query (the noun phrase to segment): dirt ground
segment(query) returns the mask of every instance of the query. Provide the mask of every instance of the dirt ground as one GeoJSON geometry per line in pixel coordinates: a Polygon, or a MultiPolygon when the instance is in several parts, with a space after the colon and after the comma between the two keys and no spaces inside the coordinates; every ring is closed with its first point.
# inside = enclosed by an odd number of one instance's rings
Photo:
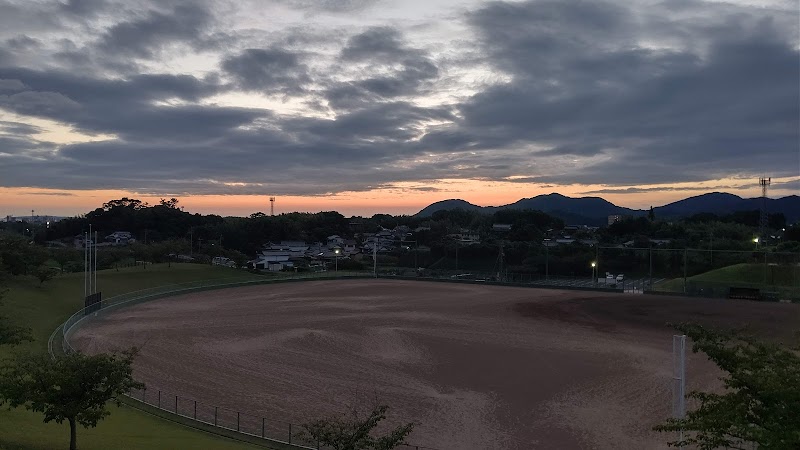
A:
{"type": "MultiPolygon", "coordinates": [[[[334,280],[247,287],[173,297],[120,309],[88,321],[72,338],[73,345],[91,353],[140,346],[134,374],[153,392],[158,389],[253,414],[297,423],[345,412],[351,407],[368,408],[377,401],[391,406],[388,423],[418,422],[408,442],[438,449],[635,449],[666,448],[667,436],[650,430],[670,415],[671,337],[674,333],[665,323],[687,321],[726,326],[749,325],[753,331],[783,339],[800,325],[800,305],[443,283],[383,280],[334,280]]],[[[718,371],[701,355],[689,354],[687,390],[718,387],[718,371]]]]}

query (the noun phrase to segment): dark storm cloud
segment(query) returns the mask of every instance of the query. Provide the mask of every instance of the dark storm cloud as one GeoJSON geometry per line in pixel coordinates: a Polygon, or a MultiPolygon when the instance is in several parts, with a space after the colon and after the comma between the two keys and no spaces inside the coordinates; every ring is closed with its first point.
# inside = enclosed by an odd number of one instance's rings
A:
{"type": "MultiPolygon", "coordinates": [[[[361,143],[366,141],[372,143],[369,153],[374,154],[388,153],[398,155],[409,152],[413,146],[402,144],[421,135],[419,128],[426,122],[432,120],[449,120],[453,118],[452,112],[444,108],[421,108],[405,102],[394,102],[390,103],[377,103],[365,108],[341,114],[334,120],[301,118],[284,121],[282,128],[288,132],[293,133],[306,139],[316,141],[329,141],[361,143]],[[393,147],[381,147],[380,143],[393,144],[393,147]]],[[[340,155],[341,157],[352,158],[357,155],[340,155]]]]}
{"type": "MultiPolygon", "coordinates": [[[[797,168],[787,167],[784,162],[798,149],[798,53],[786,33],[770,20],[743,12],[714,26],[698,27],[698,41],[707,42],[705,49],[663,50],[631,47],[649,31],[621,6],[607,3],[525,2],[521,3],[495,3],[470,15],[471,22],[480,34],[488,60],[513,78],[510,82],[483,90],[461,106],[465,121],[459,125],[477,135],[477,146],[483,138],[497,145],[498,136],[507,140],[507,145],[524,140],[547,144],[552,150],[540,152],[539,157],[572,156],[606,156],[613,157],[533,179],[546,182],[611,183],[669,182],[707,179],[733,173],[767,172],[787,176],[797,168]]],[[[678,31],[686,32],[678,22],[670,24],[678,31]]]]}
{"type": "Polygon", "coordinates": [[[43,4],[36,2],[14,2],[6,0],[0,0],[0,31],[7,33],[29,32],[33,30],[46,30],[62,27],[58,15],[52,14],[52,4],[43,4]]]}
{"type": "Polygon", "coordinates": [[[25,35],[19,35],[6,41],[6,46],[11,49],[15,51],[31,51],[41,47],[41,41],[30,37],[25,35]]]}
{"type": "Polygon", "coordinates": [[[71,99],[59,93],[53,92],[44,92],[26,91],[10,95],[0,95],[0,108],[8,109],[19,114],[28,115],[52,117],[61,117],[73,114],[80,110],[80,105],[71,99]]]}
{"type": "Polygon", "coordinates": [[[373,27],[348,39],[347,43],[341,52],[342,59],[353,61],[361,61],[365,60],[382,62],[383,63],[391,63],[402,57],[406,56],[407,52],[404,48],[404,44],[401,37],[401,33],[397,29],[390,27],[373,27]]]}
{"type": "Polygon", "coordinates": [[[222,63],[222,67],[235,81],[239,87],[245,90],[270,92],[299,93],[311,80],[307,66],[303,64],[299,54],[276,48],[268,49],[247,49],[237,55],[226,58],[222,63]]]}
{"type": "Polygon", "coordinates": [[[617,188],[600,189],[587,191],[581,193],[582,195],[603,194],[636,194],[654,192],[672,192],[695,191],[708,191],[709,189],[720,190],[733,190],[742,188],[742,186],[726,185],[708,187],[695,186],[675,187],[639,187],[617,188]]]}
{"type": "Polygon", "coordinates": [[[107,54],[117,56],[127,56],[145,59],[151,59],[164,46],[173,42],[183,42],[195,45],[200,39],[204,30],[211,22],[212,16],[202,3],[186,3],[177,5],[173,10],[166,12],[151,10],[144,17],[112,25],[101,38],[97,47],[107,54]]]}
{"type": "Polygon", "coordinates": [[[238,127],[249,124],[256,119],[269,115],[268,111],[239,108],[208,107],[189,104],[173,106],[155,104],[155,102],[175,100],[193,102],[218,92],[220,87],[191,76],[181,75],[139,75],[126,80],[112,80],[96,79],[59,72],[42,72],[25,70],[0,69],[0,78],[23,80],[28,90],[10,95],[0,95],[0,107],[16,113],[42,117],[73,125],[84,132],[95,133],[116,134],[119,138],[140,141],[153,141],[175,139],[181,142],[214,139],[238,127]]]}
{"type": "MultiPolygon", "coordinates": [[[[773,180],[772,187],[775,189],[793,191],[795,195],[800,195],[800,179],[784,182],[774,182],[773,180]]],[[[800,161],[798,161],[798,172],[800,172],[800,161]]]]}
{"type": "MultiPolygon", "coordinates": [[[[0,51],[0,110],[51,119],[90,135],[113,135],[109,140],[60,146],[36,141],[37,129],[0,121],[0,179],[5,186],[29,186],[32,173],[41,187],[61,189],[126,189],[146,193],[264,193],[307,195],[396,187],[399,182],[424,182],[447,178],[563,184],[589,183],[606,185],[605,193],[635,192],[628,185],[697,181],[755,174],[797,176],[798,123],[800,119],[797,33],[782,15],[767,10],[691,1],[658,4],[641,11],[627,2],[492,2],[468,13],[466,22],[474,34],[468,55],[454,55],[437,43],[413,41],[396,25],[353,30],[294,30],[277,37],[257,30],[246,30],[246,49],[237,31],[220,32],[214,7],[204,2],[130,3],[117,17],[107,2],[90,0],[9,6],[0,0],[0,23],[32,19],[30,27],[9,28],[0,51]],[[205,104],[210,97],[233,90],[261,93],[315,107],[307,115],[205,104]],[[158,64],[178,48],[215,52],[220,64],[205,77],[159,74],[158,64]],[[95,39],[63,38],[55,44],[30,31],[72,23],[97,31],[99,17],[111,18],[95,39]],[[475,76],[505,81],[454,83],[452,60],[461,61],[460,70],[489,66],[494,73],[475,76]],[[458,92],[464,87],[475,94],[457,95],[451,106],[428,106],[439,93],[458,92]],[[31,54],[41,54],[47,65],[23,68],[31,54]],[[62,20],[38,17],[61,7],[62,20]]],[[[372,1],[314,2],[322,12],[351,11],[368,7],[372,1]]],[[[287,0],[292,7],[312,9],[311,2],[287,0]]]]}
{"type": "Polygon", "coordinates": [[[0,121],[0,133],[4,133],[10,135],[22,136],[26,136],[36,134],[42,132],[41,128],[30,124],[18,122],[10,121],[0,121]]]}
{"type": "Polygon", "coordinates": [[[85,18],[86,17],[92,17],[104,11],[109,7],[109,3],[105,0],[69,0],[63,3],[59,3],[60,10],[65,13],[85,18]]]}
{"type": "Polygon", "coordinates": [[[350,37],[339,55],[342,65],[363,64],[366,75],[352,81],[341,83],[335,83],[328,87],[325,96],[329,104],[335,109],[353,109],[384,99],[388,99],[419,94],[421,87],[439,77],[439,70],[426,51],[408,46],[403,39],[402,35],[397,29],[390,27],[373,27],[359,34],[350,37]],[[379,73],[370,74],[371,70],[379,73]]]}
{"type": "Polygon", "coordinates": [[[9,136],[0,134],[0,161],[7,160],[3,156],[14,155],[25,158],[28,153],[32,151],[36,151],[40,149],[40,144],[33,140],[21,137],[9,136]]]}
{"type": "Polygon", "coordinates": [[[26,86],[20,80],[14,79],[0,79],[0,93],[13,92],[17,92],[26,89],[26,86]]]}

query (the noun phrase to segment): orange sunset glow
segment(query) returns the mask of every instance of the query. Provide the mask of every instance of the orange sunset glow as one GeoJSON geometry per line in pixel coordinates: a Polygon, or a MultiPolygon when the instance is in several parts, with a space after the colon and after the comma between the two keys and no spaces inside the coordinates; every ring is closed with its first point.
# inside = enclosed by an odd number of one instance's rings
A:
{"type": "MultiPolygon", "coordinates": [[[[523,183],[458,180],[443,180],[436,184],[436,191],[422,191],[400,185],[395,188],[314,196],[276,196],[275,213],[337,211],[347,216],[369,216],[380,213],[412,215],[431,203],[445,199],[460,198],[480,206],[496,206],[512,203],[520,199],[556,192],[572,197],[600,196],[618,205],[644,210],[652,206],[660,206],[690,196],[718,190],[734,193],[743,197],[759,196],[759,187],[750,179],[731,179],[716,183],[684,184],[651,187],[650,191],[639,193],[591,193],[605,187],[598,185],[539,186],[523,183]]],[[[33,209],[37,215],[68,216],[80,215],[99,207],[106,201],[123,197],[136,198],[155,205],[160,199],[175,196],[171,194],[156,196],[116,190],[66,191],[29,188],[1,188],[0,215],[25,216],[33,209]]],[[[255,212],[269,213],[269,195],[176,195],[187,212],[228,216],[247,216],[255,212]]],[[[792,182],[800,178],[775,181],[792,182]]],[[[793,194],[790,189],[785,191],[786,195],[793,194]]],[[[778,189],[775,195],[779,196],[783,192],[778,189]]]]}

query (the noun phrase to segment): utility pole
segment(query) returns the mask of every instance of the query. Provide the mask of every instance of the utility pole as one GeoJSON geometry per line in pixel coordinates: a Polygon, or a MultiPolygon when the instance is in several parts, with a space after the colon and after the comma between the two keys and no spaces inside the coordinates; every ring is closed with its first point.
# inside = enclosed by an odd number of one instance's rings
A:
{"type": "Polygon", "coordinates": [[[373,242],[373,265],[374,277],[377,278],[377,241],[373,242]]]}
{"type": "Polygon", "coordinates": [[[712,267],[711,267],[713,270],[713,231],[710,231],[710,262],[712,267]]]}
{"type": "Polygon", "coordinates": [[[652,291],[653,266],[652,243],[650,244],[649,253],[649,286],[652,291]]]}
{"type": "Polygon", "coordinates": [[[456,272],[458,269],[458,249],[459,245],[458,240],[456,240],[455,253],[455,266],[456,272]]]}
{"type": "Polygon", "coordinates": [[[546,272],[546,280],[549,280],[549,247],[546,243],[545,245],[546,255],[546,268],[545,266],[546,272]]]}

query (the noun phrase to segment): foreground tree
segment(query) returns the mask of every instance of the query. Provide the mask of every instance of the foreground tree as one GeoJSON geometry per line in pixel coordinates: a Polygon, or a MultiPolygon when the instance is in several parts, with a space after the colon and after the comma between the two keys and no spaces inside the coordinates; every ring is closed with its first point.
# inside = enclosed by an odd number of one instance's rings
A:
{"type": "Polygon", "coordinates": [[[50,280],[55,277],[57,269],[43,265],[38,267],[33,270],[33,275],[40,281],[40,285],[50,280]]]}
{"type": "Polygon", "coordinates": [[[800,357],[797,352],[772,343],[762,342],[741,333],[710,331],[698,325],[683,324],[676,327],[692,339],[694,352],[703,352],[727,374],[722,379],[726,390],[722,393],[692,392],[687,396],[698,403],[697,409],[689,411],[684,419],[672,419],[654,428],[659,431],[670,432],[684,431],[687,435],[683,440],[669,441],[669,446],[694,446],[702,450],[721,448],[736,449],[752,449],[755,442],[760,450],[775,449],[800,449],[800,357]]]}
{"type": "MultiPolygon", "coordinates": [[[[29,329],[13,325],[7,317],[0,315],[0,345],[16,345],[26,341],[31,341],[32,339],[31,334],[29,329]]],[[[2,306],[2,300],[6,290],[0,283],[0,306],[2,306]]]]}
{"type": "Polygon", "coordinates": [[[415,424],[409,423],[398,427],[381,436],[373,437],[371,433],[386,416],[387,405],[376,406],[365,418],[356,409],[348,416],[317,420],[302,425],[300,436],[311,441],[336,450],[388,450],[393,449],[404,443],[405,438],[412,432],[415,424]]]}
{"type": "Polygon", "coordinates": [[[134,388],[143,388],[143,384],[134,381],[132,377],[132,363],[136,353],[136,348],[117,354],[103,354],[88,356],[78,352],[53,360],[47,355],[19,355],[13,363],[0,368],[0,401],[9,403],[11,407],[22,407],[44,414],[44,423],[54,421],[60,424],[67,420],[70,426],[70,450],[77,450],[76,431],[78,423],[87,428],[96,426],[98,422],[111,414],[106,408],[108,401],[114,401],[119,404],[119,397],[134,388]]]}

